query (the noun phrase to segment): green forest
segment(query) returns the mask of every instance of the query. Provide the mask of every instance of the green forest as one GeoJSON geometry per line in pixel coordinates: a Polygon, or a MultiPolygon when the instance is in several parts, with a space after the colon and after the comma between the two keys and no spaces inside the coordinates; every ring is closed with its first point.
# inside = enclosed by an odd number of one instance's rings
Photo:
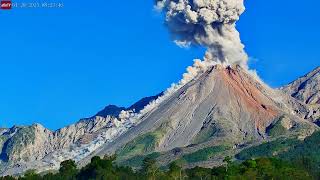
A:
{"type": "Polygon", "coordinates": [[[98,157],[94,157],[88,165],[80,169],[78,169],[74,161],[70,160],[62,162],[59,170],[56,174],[50,173],[41,176],[35,173],[35,171],[30,170],[21,177],[12,177],[8,176],[0,178],[2,180],[12,180],[16,179],[23,180],[95,180],[175,180],[189,179],[202,180],[227,179],[276,179],[283,180],[299,179],[303,180],[314,179],[318,177],[313,177],[307,170],[302,167],[297,167],[290,163],[274,158],[260,158],[253,160],[247,160],[240,163],[232,163],[230,157],[226,157],[224,161],[226,165],[213,168],[205,168],[197,167],[190,169],[183,170],[182,168],[175,163],[171,163],[167,169],[160,169],[157,165],[155,160],[150,158],[144,159],[142,169],[135,171],[128,167],[121,167],[115,166],[113,162],[116,158],[112,157],[106,157],[102,158],[98,157]]]}

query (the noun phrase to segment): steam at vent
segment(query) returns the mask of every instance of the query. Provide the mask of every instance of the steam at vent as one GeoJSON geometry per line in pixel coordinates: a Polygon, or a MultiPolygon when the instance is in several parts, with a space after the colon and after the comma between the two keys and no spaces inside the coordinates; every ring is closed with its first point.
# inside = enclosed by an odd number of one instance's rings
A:
{"type": "Polygon", "coordinates": [[[166,16],[165,22],[171,33],[176,44],[181,47],[187,47],[192,45],[199,46],[203,46],[207,47],[207,53],[210,53],[212,60],[218,63],[233,64],[238,64],[244,67],[247,67],[247,55],[244,50],[244,46],[241,42],[239,33],[236,29],[236,23],[239,19],[240,15],[244,12],[245,8],[242,0],[156,0],[156,8],[165,12],[166,16]]]}

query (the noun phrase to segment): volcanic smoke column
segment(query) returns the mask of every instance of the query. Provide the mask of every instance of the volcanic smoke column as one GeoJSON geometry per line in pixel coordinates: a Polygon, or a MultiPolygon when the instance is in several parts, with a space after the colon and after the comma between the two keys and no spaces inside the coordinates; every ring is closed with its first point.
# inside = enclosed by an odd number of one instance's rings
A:
{"type": "Polygon", "coordinates": [[[245,8],[242,0],[156,0],[156,8],[165,12],[166,14],[166,24],[169,29],[176,44],[182,47],[187,47],[191,45],[198,45],[207,47],[207,55],[214,61],[218,63],[234,64],[238,64],[244,67],[247,67],[247,55],[244,50],[244,46],[241,42],[239,33],[236,29],[236,23],[239,19],[240,15],[244,12],[245,8]]]}

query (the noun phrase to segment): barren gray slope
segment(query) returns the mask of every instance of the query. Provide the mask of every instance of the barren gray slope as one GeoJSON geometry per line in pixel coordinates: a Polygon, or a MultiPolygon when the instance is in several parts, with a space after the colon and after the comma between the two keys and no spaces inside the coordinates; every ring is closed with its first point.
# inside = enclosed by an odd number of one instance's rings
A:
{"type": "Polygon", "coordinates": [[[293,118],[289,120],[298,124],[307,124],[310,128],[310,132],[306,132],[306,135],[312,133],[315,128],[312,124],[299,118],[292,114],[292,110],[290,105],[283,102],[283,93],[275,91],[256,80],[240,67],[229,67],[215,66],[198,77],[173,94],[173,95],[147,114],[141,119],[141,123],[124,134],[92,155],[98,155],[102,156],[109,153],[113,153],[123,147],[128,143],[140,136],[149,132],[161,131],[161,136],[155,147],[155,151],[167,151],[177,147],[185,147],[194,143],[202,143],[205,141],[215,141],[221,139],[228,139],[236,144],[251,139],[260,139],[267,138],[266,133],[266,128],[273,123],[275,119],[285,114],[293,118]],[[211,133],[209,138],[204,139],[200,137],[206,133],[211,133]]]}
{"type": "Polygon", "coordinates": [[[288,85],[283,87],[282,90],[287,93],[299,100],[307,104],[320,104],[320,67],[318,67],[312,71],[304,76],[294,81],[288,85]]]}
{"type": "Polygon", "coordinates": [[[301,104],[305,107],[306,111],[301,108],[296,108],[295,111],[299,112],[304,118],[314,122],[319,123],[320,119],[320,67],[318,67],[312,71],[304,76],[281,88],[280,89],[284,92],[288,94],[296,99],[301,102],[301,104]]]}

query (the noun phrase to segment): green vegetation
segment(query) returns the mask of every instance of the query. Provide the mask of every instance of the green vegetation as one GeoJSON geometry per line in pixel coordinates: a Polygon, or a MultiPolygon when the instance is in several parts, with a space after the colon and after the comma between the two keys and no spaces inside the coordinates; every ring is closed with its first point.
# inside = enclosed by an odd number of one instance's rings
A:
{"type": "Polygon", "coordinates": [[[264,157],[273,157],[285,160],[291,162],[297,166],[302,167],[312,175],[316,179],[320,179],[320,132],[315,132],[312,136],[308,137],[302,141],[291,139],[280,139],[270,142],[257,146],[249,148],[239,153],[236,157],[242,160],[253,158],[264,157]]]}
{"type": "Polygon", "coordinates": [[[147,134],[141,136],[135,139],[131,142],[126,145],[123,149],[118,152],[118,155],[121,157],[128,157],[133,156],[138,154],[142,154],[154,150],[154,149],[156,142],[157,137],[156,135],[151,133],[147,133],[147,134]]]}
{"type": "Polygon", "coordinates": [[[257,146],[251,147],[242,151],[238,154],[236,156],[237,159],[243,160],[261,157],[270,157],[275,156],[280,153],[283,152],[287,151],[290,147],[294,147],[296,145],[300,143],[300,141],[295,139],[280,138],[278,139],[270,142],[266,142],[262,144],[257,146]]]}
{"type": "Polygon", "coordinates": [[[198,144],[203,143],[211,139],[212,135],[213,136],[219,131],[214,127],[209,126],[209,127],[202,129],[193,140],[193,141],[194,144],[198,144]]]}
{"type": "Polygon", "coordinates": [[[278,121],[270,126],[267,130],[268,135],[273,137],[277,137],[285,134],[289,131],[283,126],[283,123],[285,123],[285,117],[280,117],[278,121]]]}
{"type": "Polygon", "coordinates": [[[123,148],[117,152],[117,156],[118,156],[120,160],[127,159],[138,155],[145,154],[152,152],[158,144],[160,140],[164,135],[165,133],[164,128],[159,128],[159,130],[158,130],[144,134],[144,135],[138,137],[132,141],[130,142],[123,148]]]}
{"type": "Polygon", "coordinates": [[[266,142],[260,145],[247,148],[235,156],[241,161],[236,161],[232,162],[233,157],[225,157],[223,161],[225,165],[219,167],[207,168],[197,167],[190,169],[183,169],[181,165],[185,163],[192,163],[205,161],[218,154],[222,155],[224,151],[229,148],[225,146],[208,147],[183,156],[177,161],[171,163],[165,168],[161,168],[156,159],[160,156],[160,153],[152,153],[132,156],[120,162],[115,162],[116,156],[102,158],[98,157],[93,157],[90,164],[80,169],[76,165],[74,161],[70,160],[62,162],[59,172],[54,173],[49,173],[44,175],[40,175],[31,170],[27,171],[24,176],[18,177],[0,177],[0,180],[12,180],[16,179],[23,180],[93,180],[97,179],[102,180],[183,180],[212,180],[217,179],[221,180],[252,179],[299,180],[307,180],[320,179],[320,132],[317,132],[303,140],[282,137],[270,142],[266,142]],[[133,170],[132,167],[140,167],[142,168],[133,170]]]}
{"type": "MultiPolygon", "coordinates": [[[[33,171],[28,171],[24,176],[17,178],[20,180],[96,180],[167,180],[210,180],[219,179],[223,180],[244,179],[260,179],[297,180],[310,180],[314,178],[305,170],[284,161],[272,158],[262,158],[254,160],[248,160],[241,163],[232,163],[230,158],[225,158],[227,165],[213,168],[204,168],[198,167],[183,170],[180,166],[175,163],[171,163],[168,170],[164,171],[160,170],[155,160],[151,158],[147,158],[143,160],[142,170],[134,171],[131,168],[115,166],[113,162],[116,157],[106,157],[102,159],[99,157],[93,157],[90,164],[80,169],[77,169],[74,162],[69,160],[62,163],[59,171],[55,174],[50,173],[43,176],[38,175],[33,171]]],[[[0,180],[14,180],[15,178],[7,176],[0,178],[0,180]]]]}
{"type": "Polygon", "coordinates": [[[122,166],[135,167],[141,167],[143,163],[143,160],[147,158],[150,158],[155,159],[159,157],[160,155],[160,153],[159,152],[155,152],[147,155],[138,155],[125,160],[121,161],[116,164],[118,164],[122,166]]]}
{"type": "Polygon", "coordinates": [[[199,150],[193,153],[187,154],[183,156],[182,157],[182,158],[177,161],[180,164],[189,163],[193,163],[203,161],[205,161],[209,159],[218,153],[223,151],[229,148],[225,147],[226,146],[216,146],[214,147],[209,147],[202,149],[199,150]]]}
{"type": "Polygon", "coordinates": [[[308,137],[303,141],[295,146],[291,148],[287,151],[280,154],[277,157],[285,160],[293,162],[298,165],[302,167],[306,167],[304,168],[309,171],[315,176],[320,178],[320,132],[315,132],[312,136],[308,137]]]}
{"type": "MultiPolygon", "coordinates": [[[[192,139],[192,143],[195,144],[200,144],[208,141],[214,137],[217,137],[224,136],[224,133],[228,132],[230,129],[234,127],[234,123],[229,120],[224,118],[219,118],[221,119],[215,119],[215,123],[209,124],[201,129],[199,133],[192,139]]],[[[232,142],[233,142],[233,140],[238,138],[236,134],[228,134],[229,137],[232,142]]]]}
{"type": "Polygon", "coordinates": [[[262,158],[255,160],[248,160],[240,164],[237,164],[229,162],[229,164],[223,167],[223,166],[211,169],[198,167],[191,169],[186,171],[188,179],[221,179],[221,180],[225,179],[229,180],[237,179],[241,180],[242,179],[246,180],[263,179],[295,180],[299,179],[304,180],[313,179],[307,172],[296,167],[288,163],[284,162],[280,160],[269,158],[262,158]]]}

